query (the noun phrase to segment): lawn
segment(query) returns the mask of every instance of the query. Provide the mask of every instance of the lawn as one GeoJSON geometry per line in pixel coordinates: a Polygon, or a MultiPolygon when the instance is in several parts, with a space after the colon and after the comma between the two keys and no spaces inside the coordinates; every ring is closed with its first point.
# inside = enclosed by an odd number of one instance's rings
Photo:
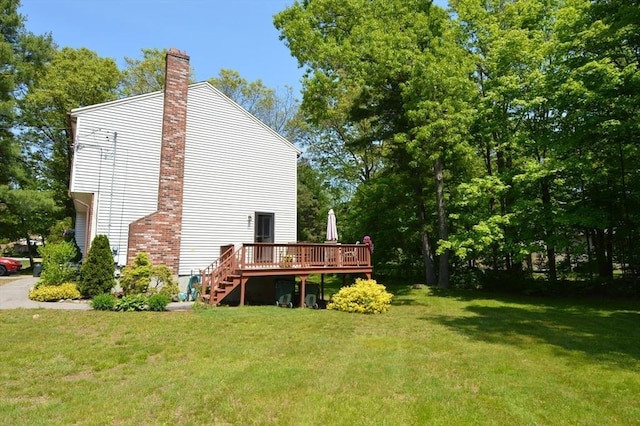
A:
{"type": "Polygon", "coordinates": [[[414,289],[407,285],[391,289],[396,295],[389,314],[370,316],[321,310],[262,307],[211,308],[166,313],[35,310],[0,311],[0,418],[3,424],[94,424],[367,425],[536,424],[621,425],[640,424],[640,310],[637,302],[570,301],[481,295],[477,293],[434,292],[427,288],[414,289]]]}

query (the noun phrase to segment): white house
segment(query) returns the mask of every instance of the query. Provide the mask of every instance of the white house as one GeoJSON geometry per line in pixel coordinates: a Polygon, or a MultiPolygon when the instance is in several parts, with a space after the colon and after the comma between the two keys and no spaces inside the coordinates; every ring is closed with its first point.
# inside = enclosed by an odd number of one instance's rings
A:
{"type": "Polygon", "coordinates": [[[296,181],[298,149],[292,144],[206,82],[188,85],[189,56],[173,48],[167,53],[166,90],[71,110],[70,116],[74,149],[70,189],[76,208],[76,240],[85,255],[94,236],[107,234],[118,265],[127,264],[140,250],[149,253],[154,264],[165,264],[182,277],[205,267],[220,256],[220,247],[255,242],[288,243],[296,240],[296,181]]]}

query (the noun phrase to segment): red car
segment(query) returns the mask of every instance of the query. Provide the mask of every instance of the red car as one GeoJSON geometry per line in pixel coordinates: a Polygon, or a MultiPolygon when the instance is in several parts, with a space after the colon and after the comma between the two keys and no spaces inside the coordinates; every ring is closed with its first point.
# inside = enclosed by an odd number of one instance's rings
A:
{"type": "Polygon", "coordinates": [[[22,267],[21,262],[10,258],[4,257],[0,257],[0,276],[7,275],[20,271],[22,267]]]}

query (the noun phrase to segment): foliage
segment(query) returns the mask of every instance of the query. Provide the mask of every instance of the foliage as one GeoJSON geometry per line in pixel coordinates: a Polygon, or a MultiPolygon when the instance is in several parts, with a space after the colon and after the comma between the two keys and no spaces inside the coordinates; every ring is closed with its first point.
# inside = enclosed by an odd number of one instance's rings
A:
{"type": "MultiPolygon", "coordinates": [[[[32,182],[32,177],[25,165],[20,146],[16,137],[16,133],[12,131],[15,127],[19,111],[18,101],[49,59],[52,52],[52,40],[50,35],[36,36],[25,29],[25,17],[18,12],[20,2],[15,0],[1,0],[0,5],[1,17],[0,24],[0,67],[1,71],[0,86],[0,156],[2,163],[0,170],[0,187],[7,185],[14,188],[22,188],[25,183],[32,182]]],[[[1,233],[5,230],[0,225],[0,238],[5,237],[1,233]]],[[[0,208],[0,217],[5,216],[0,208]]]]}
{"type": "Polygon", "coordinates": [[[74,146],[67,115],[72,109],[116,99],[116,88],[120,79],[120,73],[114,60],[110,58],[101,58],[94,52],[85,48],[74,49],[69,47],[56,50],[51,60],[32,83],[24,98],[20,100],[21,113],[20,122],[22,129],[20,139],[24,150],[29,153],[28,163],[32,174],[38,178],[40,185],[53,191],[57,206],[63,209],[62,217],[75,217],[75,209],[68,195],[71,168],[74,146]]]}
{"type": "Polygon", "coordinates": [[[391,293],[387,292],[385,286],[377,283],[376,280],[358,278],[353,285],[340,289],[337,293],[332,296],[331,301],[326,307],[330,309],[354,313],[377,314],[387,312],[391,303],[393,296],[391,293]]]}
{"type": "MultiPolygon", "coordinates": [[[[318,159],[348,159],[343,175],[366,181],[382,166],[402,175],[406,186],[412,190],[413,210],[426,211],[425,204],[435,198],[437,216],[432,218],[423,213],[418,215],[428,283],[436,281],[432,258],[435,246],[431,233],[437,234],[440,240],[447,240],[449,223],[446,211],[448,179],[454,167],[465,170],[462,166],[471,156],[466,136],[472,115],[470,103],[473,85],[469,77],[473,71],[473,64],[467,52],[457,44],[455,30],[442,9],[420,1],[393,0],[364,2],[358,0],[340,1],[327,0],[297,3],[276,15],[275,23],[295,57],[308,68],[304,81],[302,110],[308,122],[319,125],[318,136],[310,150],[318,159]],[[437,223],[433,232],[427,229],[437,223]]],[[[440,252],[439,284],[448,286],[448,249],[440,252]]]]}
{"type": "Polygon", "coordinates": [[[165,311],[167,306],[171,299],[169,295],[160,293],[161,294],[155,294],[148,297],[147,302],[147,306],[148,310],[153,311],[165,311]]]}
{"type": "Polygon", "coordinates": [[[130,294],[118,299],[115,305],[114,310],[119,311],[123,311],[127,312],[134,311],[143,311],[147,310],[147,296],[143,294],[130,294]]]}
{"type": "Polygon", "coordinates": [[[76,265],[71,263],[76,255],[76,250],[71,243],[64,242],[46,244],[39,247],[39,251],[42,258],[42,271],[38,286],[57,286],[69,281],[77,281],[78,270],[76,265]]]}
{"type": "Polygon", "coordinates": [[[115,267],[112,253],[107,235],[97,235],[93,240],[86,258],[82,265],[80,281],[78,286],[80,291],[84,297],[91,298],[97,295],[110,292],[115,283],[114,278],[115,267]]]}
{"type": "Polygon", "coordinates": [[[151,284],[153,292],[157,292],[159,294],[167,296],[169,300],[177,300],[177,296],[179,292],[179,288],[178,283],[174,280],[172,272],[167,265],[158,265],[152,267],[151,274],[151,284]]]}
{"type": "Polygon", "coordinates": [[[123,269],[119,280],[119,284],[125,296],[126,295],[140,294],[148,292],[151,280],[153,266],[151,263],[149,256],[146,252],[139,252],[136,255],[131,265],[127,265],[123,269]]]}
{"type": "Polygon", "coordinates": [[[69,299],[73,300],[82,298],[75,283],[66,282],[59,285],[47,285],[34,288],[29,291],[29,299],[42,302],[48,302],[69,299]]]}
{"type": "Polygon", "coordinates": [[[43,191],[35,189],[18,189],[7,186],[0,185],[0,237],[8,238],[11,242],[16,239],[23,238],[29,241],[31,235],[46,235],[49,228],[54,224],[57,213],[61,210],[56,205],[54,199],[54,193],[50,191],[43,191]]]}
{"type": "Polygon", "coordinates": [[[64,240],[73,246],[75,250],[75,255],[72,261],[76,263],[80,262],[82,259],[82,253],[79,247],[75,238],[75,231],[72,229],[66,229],[64,232],[64,240]]]}
{"type": "MultiPolygon", "coordinates": [[[[126,97],[159,91],[163,90],[165,83],[165,73],[167,49],[141,48],[142,58],[140,59],[124,57],[125,67],[122,73],[122,78],[119,90],[121,97],[126,97]]],[[[190,68],[189,82],[194,82],[194,73],[192,68],[190,68]]]]}
{"type": "Polygon", "coordinates": [[[133,263],[125,267],[122,272],[119,281],[120,286],[125,295],[156,293],[167,295],[171,299],[176,299],[179,292],[179,288],[177,283],[174,279],[171,270],[165,265],[152,265],[149,256],[146,252],[139,252],[134,259],[133,263]]]}
{"type": "Polygon", "coordinates": [[[287,126],[293,122],[298,110],[298,102],[295,98],[291,87],[286,87],[279,92],[275,89],[269,88],[260,80],[249,82],[236,71],[228,69],[221,69],[218,76],[210,78],[208,82],[237,103],[265,124],[280,134],[292,140],[296,130],[287,126]]]}
{"type": "Polygon", "coordinates": [[[45,243],[57,243],[65,241],[66,231],[72,228],[72,221],[71,217],[67,217],[63,219],[56,221],[49,229],[49,231],[45,239],[45,243]]]}
{"type": "Polygon", "coordinates": [[[326,218],[329,202],[329,194],[323,184],[322,174],[305,159],[301,158],[298,163],[297,170],[297,241],[312,242],[323,242],[326,236],[326,218]]]}
{"type": "Polygon", "coordinates": [[[116,307],[117,300],[116,296],[111,293],[102,293],[104,294],[99,294],[93,297],[90,303],[92,308],[95,310],[108,311],[115,310],[115,305],[116,307]]]}

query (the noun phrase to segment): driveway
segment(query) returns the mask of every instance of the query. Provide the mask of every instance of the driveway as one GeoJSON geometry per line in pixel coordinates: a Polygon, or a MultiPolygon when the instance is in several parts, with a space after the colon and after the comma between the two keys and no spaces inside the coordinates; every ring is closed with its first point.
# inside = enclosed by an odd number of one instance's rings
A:
{"type": "MultiPolygon", "coordinates": [[[[19,279],[4,285],[1,281],[8,278],[0,278],[0,309],[12,309],[23,308],[36,309],[41,308],[58,309],[86,310],[91,309],[88,301],[66,302],[39,302],[28,299],[28,291],[36,282],[39,278],[28,276],[21,276],[19,279]]],[[[9,279],[14,279],[14,276],[9,279]]]]}
{"type": "MultiPolygon", "coordinates": [[[[28,299],[28,291],[36,282],[39,278],[28,276],[22,276],[17,280],[13,281],[15,276],[10,277],[0,277],[0,309],[16,309],[20,308],[35,309],[43,308],[50,309],[91,310],[90,305],[87,300],[66,302],[39,302],[28,299]],[[13,280],[6,284],[1,281],[11,279],[13,280]]],[[[192,306],[193,302],[172,302],[167,306],[167,310],[171,311],[186,310],[192,306]]]]}

